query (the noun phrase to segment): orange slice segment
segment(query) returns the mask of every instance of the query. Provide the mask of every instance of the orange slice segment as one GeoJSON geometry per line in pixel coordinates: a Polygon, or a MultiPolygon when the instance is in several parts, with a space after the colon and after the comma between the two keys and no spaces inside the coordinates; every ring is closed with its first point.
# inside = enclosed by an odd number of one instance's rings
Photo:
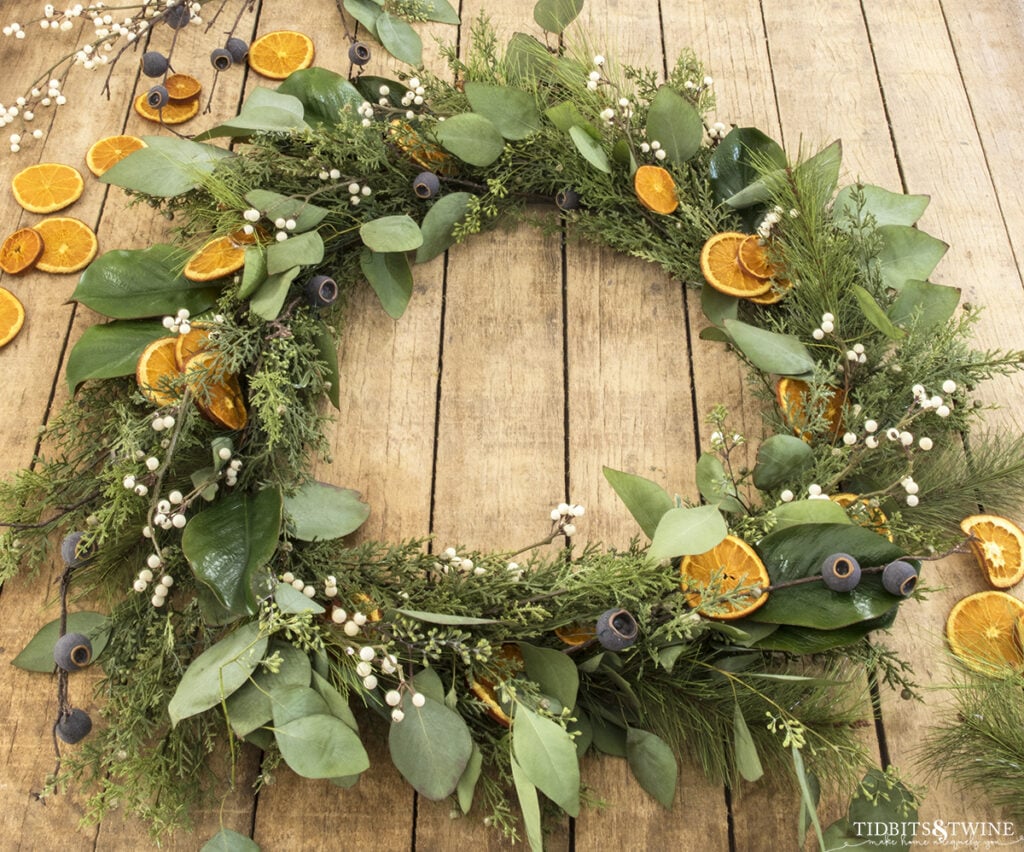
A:
{"type": "Polygon", "coordinates": [[[202,282],[215,280],[240,270],[245,264],[245,248],[232,236],[220,236],[209,241],[190,257],[184,269],[184,276],[191,281],[202,282]]]}
{"type": "MultiPolygon", "coordinates": [[[[776,385],[776,398],[784,418],[798,436],[810,442],[812,435],[808,428],[815,417],[807,409],[808,401],[812,396],[811,386],[803,380],[792,378],[780,378],[776,385]]],[[[821,393],[815,404],[826,424],[828,434],[832,437],[838,436],[843,429],[843,407],[845,400],[845,393],[839,388],[828,385],[821,393]]]]}
{"type": "Polygon", "coordinates": [[[710,610],[702,613],[708,617],[723,620],[739,619],[755,611],[767,601],[770,579],[763,562],[751,546],[742,539],[729,534],[723,541],[705,553],[684,557],[680,565],[681,587],[686,594],[689,605],[699,610],[704,603],[704,596],[710,597],[712,606],[710,610]],[[721,596],[739,590],[736,597],[727,601],[717,601],[721,596]],[[703,591],[694,591],[694,584],[702,587],[703,591]]]}
{"type": "Polygon", "coordinates": [[[175,346],[175,360],[179,371],[184,372],[187,362],[195,355],[210,348],[209,344],[210,326],[193,324],[189,332],[177,335],[175,346]]]}
{"type": "Polygon", "coordinates": [[[761,295],[748,297],[747,301],[762,305],[771,305],[776,304],[784,298],[792,287],[792,282],[785,279],[774,279],[770,290],[766,293],[761,295]]]}
{"type": "Polygon", "coordinates": [[[199,80],[187,74],[176,73],[167,77],[163,83],[168,93],[168,99],[173,102],[183,102],[198,98],[202,88],[199,80]]]}
{"type": "Polygon", "coordinates": [[[80,220],[70,217],[53,217],[44,220],[35,226],[43,241],[43,251],[36,264],[37,268],[45,272],[54,273],[73,273],[85,268],[95,257],[98,251],[98,243],[96,235],[90,227],[80,220]]]}
{"type": "Polygon", "coordinates": [[[190,358],[186,364],[184,372],[186,384],[192,393],[197,407],[204,416],[215,424],[229,430],[242,430],[247,424],[247,411],[238,376],[227,372],[220,366],[218,354],[208,351],[201,351],[190,358]]]}
{"type": "Polygon", "coordinates": [[[1024,614],[1024,603],[1002,591],[983,591],[964,598],[954,606],[947,619],[946,634],[952,652],[968,667],[987,674],[1003,674],[1024,670],[1024,654],[1016,635],[1019,623],[1024,614]]]}
{"type": "Polygon", "coordinates": [[[427,141],[408,124],[398,119],[393,119],[390,123],[388,130],[389,139],[412,161],[424,169],[447,175],[453,174],[454,164],[452,158],[438,146],[427,141]]]}
{"type": "Polygon", "coordinates": [[[136,98],[133,104],[134,111],[143,118],[150,121],[166,125],[177,125],[186,122],[199,113],[199,99],[195,98],[191,100],[178,102],[169,102],[162,108],[158,110],[152,108],[146,101],[146,93],[142,92],[136,98]]]}
{"type": "Polygon", "coordinates": [[[573,623],[554,629],[554,634],[565,644],[571,647],[579,646],[588,642],[596,637],[596,629],[595,625],[584,625],[578,622],[573,623]]]}
{"type": "Polygon", "coordinates": [[[642,205],[653,212],[666,215],[673,213],[679,206],[675,183],[670,173],[665,169],[659,166],[649,165],[642,165],[637,170],[634,176],[634,189],[638,198],[642,205]]]}
{"type": "Polygon", "coordinates": [[[994,515],[976,515],[965,518],[959,526],[970,537],[969,542],[973,555],[986,578],[992,586],[1002,589],[1010,588],[1024,579],[1024,531],[1010,520],[994,515]]]}
{"type": "Polygon", "coordinates": [[[750,235],[740,244],[737,254],[737,260],[742,269],[750,275],[761,279],[774,278],[776,271],[774,266],[770,261],[765,248],[757,235],[750,235]]]}
{"type": "MultiPolygon", "coordinates": [[[[512,719],[503,707],[499,697],[499,684],[484,677],[480,677],[470,681],[470,690],[486,705],[488,714],[496,721],[507,727],[511,725],[512,719]]],[[[507,643],[501,646],[496,656],[499,661],[503,661],[509,680],[525,668],[522,653],[517,644],[507,643]]]]}
{"type": "Polygon", "coordinates": [[[23,326],[25,315],[24,307],[14,294],[4,288],[0,287],[0,347],[6,346],[19,332],[23,326]]]}
{"type": "Polygon", "coordinates": [[[744,298],[766,294],[771,288],[771,280],[759,278],[749,274],[739,263],[738,256],[739,248],[748,235],[735,232],[723,232],[713,236],[703,246],[700,257],[700,268],[708,284],[715,289],[728,295],[744,298]]]}
{"type": "Polygon", "coordinates": [[[116,135],[97,140],[88,150],[86,156],[86,164],[90,171],[98,177],[105,173],[108,169],[135,151],[147,146],[142,139],[131,135],[116,135]]]}
{"type": "Polygon", "coordinates": [[[39,232],[32,228],[22,228],[7,236],[0,247],[0,270],[9,274],[18,274],[32,267],[38,260],[42,254],[44,246],[39,232]]]}
{"type": "Polygon", "coordinates": [[[181,375],[175,359],[176,337],[165,337],[152,342],[143,351],[138,360],[136,370],[136,379],[139,389],[145,398],[160,408],[178,403],[180,396],[177,384],[181,375]]]}
{"type": "Polygon", "coordinates": [[[41,163],[29,167],[17,173],[12,180],[12,188],[15,199],[23,208],[31,212],[44,214],[58,211],[70,205],[80,197],[84,188],[84,181],[77,169],[67,165],[56,163],[41,163]]]}
{"type": "Polygon", "coordinates": [[[295,71],[310,67],[314,56],[314,48],[312,40],[304,34],[288,30],[282,30],[265,34],[257,39],[250,45],[248,57],[249,66],[260,75],[273,79],[283,80],[295,71]]]}

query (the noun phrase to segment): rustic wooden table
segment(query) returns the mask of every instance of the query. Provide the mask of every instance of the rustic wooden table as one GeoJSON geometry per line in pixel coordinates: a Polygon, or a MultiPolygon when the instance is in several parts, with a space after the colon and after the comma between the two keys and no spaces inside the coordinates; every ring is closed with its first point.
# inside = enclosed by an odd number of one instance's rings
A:
{"type": "MultiPolygon", "coordinates": [[[[708,441],[705,414],[719,401],[731,408],[735,428],[757,439],[761,423],[737,362],[697,337],[702,321],[695,293],[648,265],[526,227],[483,235],[418,270],[413,304],[399,323],[386,318],[368,289],[354,300],[342,354],[342,409],[332,436],[333,463],[320,466],[319,477],[360,489],[373,507],[366,535],[394,539],[432,533],[441,542],[495,548],[519,544],[542,527],[550,506],[566,498],[588,507],[582,530],[589,539],[624,545],[636,527],[602,478],[602,464],[642,473],[685,495],[695,495],[694,461],[708,441]]],[[[1024,315],[1020,258],[1024,257],[1024,199],[1018,174],[1024,141],[1024,12],[1019,3],[975,0],[692,0],[588,0],[581,19],[596,51],[661,70],[689,46],[710,66],[719,103],[713,121],[758,126],[796,152],[842,139],[845,176],[933,197],[921,226],[953,245],[933,280],[962,286],[965,299],[988,306],[977,329],[978,347],[1021,347],[1024,315]]],[[[170,848],[196,849],[223,824],[252,836],[265,850],[494,848],[503,844],[476,819],[452,820],[449,805],[418,800],[381,753],[356,789],[345,791],[280,772],[274,785],[250,794],[259,756],[247,756],[236,796],[197,815],[196,832],[173,837],[170,848]]],[[[52,684],[7,665],[38,627],[53,616],[54,572],[8,582],[0,596],[0,849],[136,849],[149,845],[144,825],[114,813],[97,826],[79,827],[83,797],[79,790],[41,802],[33,794],[54,764],[49,734],[55,705],[52,684]]],[[[794,796],[759,783],[726,792],[686,766],[674,810],[667,812],[638,790],[621,760],[592,760],[585,780],[608,807],[586,811],[550,839],[551,849],[789,850],[797,848],[794,796]]],[[[22,335],[0,352],[5,389],[0,404],[0,471],[31,464],[39,428],[67,395],[61,372],[67,348],[95,318],[68,301],[77,277],[33,273],[0,279],[27,307],[22,335]]],[[[889,641],[913,662],[928,691],[924,705],[884,692],[870,747],[913,779],[925,780],[914,749],[944,697],[951,670],[941,630],[952,602],[981,587],[970,561],[959,556],[942,562],[928,580],[943,589],[904,609],[889,641]]],[[[16,155],[0,154],[0,181],[34,161],[60,161],[81,167],[89,143],[113,132],[154,133],[130,108],[131,95],[145,85],[129,60],[113,73],[111,99],[100,96],[101,72],[72,74],[67,105],[39,120],[47,136],[16,155]]],[[[335,0],[264,1],[242,19],[243,38],[284,27],[305,31],[315,39],[318,64],[347,73],[346,44],[335,0]]],[[[124,196],[89,177],[84,195],[69,212],[97,229],[102,250],[143,245],[164,233],[166,222],[126,206],[124,196]]],[[[0,101],[11,103],[66,38],[31,29],[26,39],[0,38],[0,101]]],[[[504,37],[519,29],[534,32],[529,3],[462,0],[463,28],[426,27],[426,62],[440,69],[434,36],[466,47],[470,20],[486,13],[504,37]]],[[[931,786],[921,819],[994,820],[1000,815],[941,784],[931,786]]],[[[1009,424],[1024,404],[1024,379],[1016,377],[983,388],[994,425],[1009,424]]],[[[176,49],[176,66],[208,80],[210,37],[191,26],[176,49]]],[[[234,71],[221,76],[212,107],[214,116],[232,113],[256,76],[234,71]]],[[[39,221],[2,191],[0,209],[5,232],[39,221]]],[[[3,0],[0,23],[30,20],[42,9],[38,0],[3,0]]],[[[73,679],[73,697],[80,706],[94,707],[89,682],[73,679]]],[[[214,122],[202,115],[184,128],[192,132],[214,122]]]]}

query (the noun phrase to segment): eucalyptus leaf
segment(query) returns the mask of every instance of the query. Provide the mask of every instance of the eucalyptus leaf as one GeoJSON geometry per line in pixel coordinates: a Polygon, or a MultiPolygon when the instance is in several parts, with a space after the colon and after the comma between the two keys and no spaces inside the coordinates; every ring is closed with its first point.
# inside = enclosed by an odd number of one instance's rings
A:
{"type": "Polygon", "coordinates": [[[580,784],[579,765],[575,747],[571,737],[565,729],[550,719],[538,715],[520,703],[516,707],[512,725],[512,745],[513,755],[520,765],[527,779],[556,804],[572,817],[579,814],[579,788],[580,784]]]}
{"type": "Polygon", "coordinates": [[[266,249],[267,268],[268,276],[279,275],[296,266],[312,266],[321,262],[324,255],[324,243],[318,232],[312,231],[306,233],[298,234],[280,242],[275,242],[266,249]]]}
{"type": "Polygon", "coordinates": [[[659,142],[669,161],[676,164],[681,164],[691,159],[701,146],[704,132],[703,120],[700,114],[692,104],[668,86],[662,86],[657,91],[650,105],[647,118],[647,138],[659,142]]]}
{"type": "MultiPolygon", "coordinates": [[[[917,824],[918,812],[914,795],[903,783],[888,776],[878,768],[871,768],[864,777],[849,805],[848,820],[856,837],[860,832],[859,827],[869,824],[917,824]]],[[[918,845],[908,833],[902,832],[894,837],[896,848],[908,848],[918,845]]]]}
{"type": "Polygon", "coordinates": [[[274,727],[279,727],[306,716],[328,714],[329,708],[326,702],[318,692],[311,687],[308,682],[297,685],[281,685],[275,692],[272,703],[274,727]]]}
{"type": "Polygon", "coordinates": [[[724,539],[728,531],[725,520],[716,506],[701,506],[691,508],[681,507],[672,509],[665,513],[659,522],[648,551],[648,557],[655,562],[674,557],[704,553],[712,548],[724,539]]]}
{"type": "Polygon", "coordinates": [[[673,750],[666,742],[653,733],[637,728],[630,727],[627,732],[626,742],[627,762],[632,773],[643,789],[656,799],[664,807],[670,809],[674,802],[678,773],[678,768],[673,750]]]}
{"type": "Polygon", "coordinates": [[[371,285],[386,313],[394,319],[399,319],[404,313],[411,298],[413,287],[413,276],[406,252],[380,252],[364,247],[360,256],[360,267],[363,274],[371,285]]]}
{"type": "Polygon", "coordinates": [[[959,305],[961,294],[958,288],[910,279],[905,282],[899,294],[889,310],[889,317],[895,323],[906,326],[913,325],[916,330],[922,331],[945,325],[953,315],[959,305]]]}
{"type": "Polygon", "coordinates": [[[664,514],[675,507],[673,499],[661,486],[649,479],[638,475],[616,470],[605,466],[603,470],[604,476],[647,536],[653,538],[659,523],[664,514]]]}
{"type": "Polygon", "coordinates": [[[391,724],[389,735],[389,748],[393,764],[417,792],[431,800],[445,799],[455,791],[472,757],[473,743],[469,730],[461,716],[425,694],[423,707],[418,707],[409,700],[403,700],[401,707],[405,715],[401,722],[391,724]]]}
{"type": "Polygon", "coordinates": [[[112,321],[114,322],[89,326],[74,345],[68,357],[64,375],[70,392],[73,396],[80,385],[87,380],[105,379],[135,374],[139,357],[148,344],[165,336],[168,332],[161,323],[148,321],[112,321]]]}
{"type": "MultiPolygon", "coordinates": [[[[269,190],[258,189],[247,192],[244,200],[254,208],[262,212],[267,219],[274,221],[280,218],[295,220],[294,234],[301,234],[319,225],[327,215],[329,211],[306,200],[284,195],[269,190]]],[[[306,69],[310,70],[324,70],[322,69],[306,69]]]]}
{"type": "Polygon", "coordinates": [[[353,532],[363,524],[369,515],[369,506],[359,499],[359,493],[351,489],[343,488],[314,480],[307,483],[295,494],[285,497],[284,508],[291,521],[291,533],[294,538],[305,541],[328,540],[340,538],[353,532]]]}
{"type": "Polygon", "coordinates": [[[293,587],[291,584],[279,583],[274,589],[274,600],[282,612],[288,614],[297,614],[306,613],[321,614],[325,612],[325,608],[321,605],[293,587]]]}
{"type": "Polygon", "coordinates": [[[796,336],[772,332],[737,320],[725,319],[724,323],[726,330],[737,349],[756,367],[764,372],[782,376],[806,376],[813,372],[814,360],[801,341],[796,336]]]}
{"type": "MultiPolygon", "coordinates": [[[[41,627],[29,642],[11,661],[12,665],[27,671],[49,673],[53,672],[55,667],[54,648],[60,635],[60,619],[58,618],[41,627]]],[[[66,628],[66,633],[80,633],[88,637],[92,646],[92,662],[96,661],[102,653],[108,641],[110,632],[110,619],[102,613],[87,611],[68,612],[66,628]]]]}
{"type": "Polygon", "coordinates": [[[948,244],[916,228],[900,225],[887,225],[878,228],[876,232],[882,239],[882,247],[879,253],[878,260],[883,284],[900,292],[908,280],[925,281],[933,271],[948,249],[948,244]]]}
{"type": "Polygon", "coordinates": [[[332,778],[357,775],[369,768],[369,759],[357,734],[334,715],[314,714],[302,716],[283,724],[275,723],[274,736],[283,758],[290,768],[301,776],[309,778],[332,778]]]}
{"type": "Polygon", "coordinates": [[[417,672],[412,679],[413,685],[418,692],[422,692],[428,697],[440,703],[445,703],[445,697],[444,686],[438,673],[432,668],[426,667],[417,672]]]}
{"type": "Polygon", "coordinates": [[[757,181],[761,173],[760,166],[773,165],[777,168],[785,168],[787,163],[785,154],[781,146],[757,128],[738,127],[732,129],[716,147],[710,159],[709,166],[710,180],[716,201],[722,202],[735,196],[749,185],[757,181]]]}
{"type": "MultiPolygon", "coordinates": [[[[277,88],[277,93],[295,96],[302,103],[304,119],[313,126],[333,126],[338,124],[345,112],[355,112],[364,101],[364,97],[347,78],[333,71],[320,67],[312,67],[292,72],[277,88]]],[[[433,0],[433,2],[443,2],[443,0],[433,0]]]]}
{"type": "Polygon", "coordinates": [[[516,643],[522,654],[527,677],[538,685],[541,692],[556,699],[566,708],[571,710],[576,703],[579,680],[577,668],[574,661],[570,657],[558,650],[533,645],[523,642],[516,643]]]}
{"type": "Polygon", "coordinates": [[[416,31],[404,20],[384,10],[375,20],[376,36],[386,50],[398,60],[408,65],[416,67],[422,65],[422,40],[416,31]]]}
{"type": "Polygon", "coordinates": [[[144,136],[145,147],[132,153],[106,171],[100,178],[102,182],[156,197],[169,198],[177,196],[196,188],[206,176],[212,173],[218,161],[232,155],[229,150],[177,137],[159,136],[144,136]]]}
{"type": "Polygon", "coordinates": [[[468,209],[470,201],[476,197],[466,191],[447,194],[438,199],[427,212],[420,225],[423,242],[416,252],[415,263],[424,263],[441,254],[455,243],[454,229],[462,221],[468,209]]]}
{"type": "Polygon", "coordinates": [[[600,171],[611,174],[611,165],[608,157],[601,144],[590,135],[585,128],[578,125],[575,125],[569,129],[569,134],[577,150],[589,163],[600,171]]]}
{"type": "Polygon", "coordinates": [[[804,499],[781,504],[774,509],[771,513],[775,521],[773,529],[782,529],[798,525],[809,524],[843,524],[852,525],[852,521],[842,506],[830,499],[804,499]]]}
{"type": "Polygon", "coordinates": [[[695,471],[697,487],[706,502],[726,512],[743,512],[743,506],[738,500],[736,488],[727,474],[723,464],[717,455],[710,453],[703,453],[698,460],[695,471]]]}
{"type": "Polygon", "coordinates": [[[421,611],[402,608],[398,608],[396,611],[411,618],[428,623],[450,626],[476,626],[494,624],[498,623],[496,620],[471,616],[461,616],[421,611]]]}
{"type": "Polygon", "coordinates": [[[544,113],[545,117],[558,129],[568,133],[573,126],[583,127],[587,133],[595,139],[600,138],[600,134],[589,124],[577,105],[571,101],[566,101],[548,108],[544,113]]]}
{"type": "Polygon", "coordinates": [[[852,291],[865,319],[879,331],[891,340],[900,340],[907,336],[905,332],[896,326],[867,289],[858,284],[852,284],[852,291]]]}
{"type": "Polygon", "coordinates": [[[435,136],[438,143],[465,163],[479,167],[485,167],[496,161],[504,151],[505,142],[500,131],[491,120],[477,113],[462,113],[451,117],[436,127],[435,136]]]}
{"type": "MultiPolygon", "coordinates": [[[[738,318],[739,299],[723,293],[711,286],[702,286],[700,290],[701,306],[705,317],[716,326],[723,326],[724,320],[738,318]]],[[[727,336],[722,339],[727,340],[727,336]]]]}
{"type": "Polygon", "coordinates": [[[853,645],[874,631],[887,629],[893,625],[899,608],[894,607],[877,618],[864,620],[848,626],[834,629],[821,629],[797,626],[757,625],[753,622],[745,621],[745,626],[752,628],[758,626],[774,628],[770,632],[757,638],[750,646],[764,650],[806,655],[823,653],[846,646],[853,645]]]}
{"type": "Polygon", "coordinates": [[[733,735],[736,767],[741,777],[750,782],[757,781],[763,776],[764,772],[755,743],[740,706],[737,701],[734,706],[733,735]]]}
{"type": "Polygon", "coordinates": [[[785,482],[799,478],[800,472],[813,461],[813,450],[808,443],[794,436],[778,434],[768,438],[758,447],[755,466],[753,470],[753,482],[758,489],[767,490],[775,488],[785,482]]]}
{"type": "Polygon", "coordinates": [[[465,94],[474,113],[481,115],[490,120],[506,140],[521,140],[537,132],[541,125],[541,116],[532,93],[515,88],[487,83],[467,81],[464,87],[465,94]]]}
{"type": "Polygon", "coordinates": [[[358,734],[358,723],[347,701],[338,690],[334,688],[324,675],[320,674],[314,669],[312,673],[312,687],[324,701],[330,713],[341,721],[348,727],[358,734]]]}
{"type": "Polygon", "coordinates": [[[256,87],[249,95],[237,116],[194,137],[197,142],[219,137],[228,137],[235,138],[249,136],[256,132],[291,132],[308,129],[309,125],[303,119],[304,109],[301,101],[291,95],[262,87],[256,87]]]}
{"type": "Polygon", "coordinates": [[[223,828],[202,846],[200,852],[260,852],[260,846],[247,836],[228,828],[223,828]]]}
{"type": "Polygon", "coordinates": [[[263,665],[258,666],[249,680],[227,698],[225,702],[225,713],[234,734],[239,737],[244,737],[266,724],[273,718],[272,694],[274,690],[291,686],[309,686],[311,671],[308,655],[290,643],[273,639],[268,645],[267,656],[278,655],[280,662],[276,671],[272,671],[263,665]]]}
{"type": "Polygon", "coordinates": [[[561,33],[578,17],[584,5],[583,0],[538,0],[534,7],[533,16],[536,23],[545,31],[557,34],[561,33]]]}
{"type": "Polygon", "coordinates": [[[624,758],[627,758],[627,733],[624,727],[614,724],[599,713],[590,715],[593,746],[601,753],[624,758]]]}
{"type": "Polygon", "coordinates": [[[343,4],[346,11],[368,31],[372,37],[379,41],[376,25],[377,20],[383,11],[381,4],[377,3],[372,0],[344,0],[343,4]]]}
{"type": "Polygon", "coordinates": [[[425,20],[454,25],[458,25],[461,21],[459,15],[447,0],[430,0],[430,2],[423,5],[423,13],[425,20]]]}
{"type": "Polygon", "coordinates": [[[476,785],[482,771],[483,759],[480,749],[474,741],[470,758],[463,773],[458,782],[456,789],[456,795],[462,814],[468,814],[471,808],[476,785]]]}
{"type": "Polygon", "coordinates": [[[301,271],[300,265],[274,275],[268,275],[259,286],[250,299],[250,308],[256,315],[269,322],[276,320],[283,306],[293,282],[301,271]]]}
{"type": "Polygon", "coordinates": [[[593,727],[588,714],[577,706],[574,711],[575,720],[567,724],[567,729],[573,737],[576,748],[577,755],[580,759],[587,753],[593,741],[593,727]]]}
{"type": "Polygon", "coordinates": [[[413,219],[406,215],[391,215],[372,220],[363,224],[360,228],[360,237],[365,246],[376,252],[400,252],[416,250],[422,243],[423,237],[419,227],[413,219]]]}
{"type": "Polygon", "coordinates": [[[862,184],[854,184],[842,188],[837,195],[833,205],[834,216],[841,225],[844,219],[857,224],[864,224],[870,216],[876,226],[891,225],[911,226],[915,224],[928,206],[930,199],[927,195],[909,195],[890,191],[878,186],[862,184]]]}
{"type": "Polygon", "coordinates": [[[519,806],[527,836],[532,852],[543,852],[543,833],[541,819],[540,805],[536,786],[529,780],[528,775],[513,756],[510,761],[511,769],[519,806]]]}
{"type": "Polygon", "coordinates": [[[340,373],[337,343],[331,331],[322,321],[318,327],[314,341],[320,360],[325,365],[327,372],[326,380],[330,383],[326,394],[331,403],[335,408],[340,410],[340,373]]]}
{"type": "Polygon", "coordinates": [[[264,246],[255,245],[245,248],[245,259],[242,274],[242,278],[237,294],[240,299],[247,299],[253,295],[267,279],[266,250],[264,246]]]}
{"type": "MultiPolygon", "coordinates": [[[[720,328],[713,326],[702,328],[698,336],[700,340],[724,343],[731,343],[730,337],[720,328]]],[[[710,288],[701,288],[704,289],[712,289],[710,288]]]]}
{"type": "Polygon", "coordinates": [[[805,161],[798,164],[795,168],[802,173],[809,173],[813,175],[811,180],[815,186],[823,186],[829,197],[837,184],[842,160],[842,147],[841,142],[837,140],[827,146],[805,161]]]}

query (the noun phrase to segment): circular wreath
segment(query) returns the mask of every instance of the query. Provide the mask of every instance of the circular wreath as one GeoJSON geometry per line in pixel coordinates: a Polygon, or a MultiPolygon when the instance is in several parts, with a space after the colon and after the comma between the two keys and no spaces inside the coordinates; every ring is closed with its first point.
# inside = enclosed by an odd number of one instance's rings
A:
{"type": "MultiPolygon", "coordinates": [[[[1021,438],[979,433],[971,390],[990,375],[1017,370],[1021,353],[975,352],[967,342],[977,309],[959,305],[959,291],[926,281],[944,248],[914,225],[928,201],[863,184],[839,187],[839,144],[793,162],[758,129],[707,124],[713,82],[690,53],[665,78],[517,33],[504,47],[481,20],[466,58],[446,50],[452,82],[424,70],[390,80],[359,73],[369,47],[353,43],[351,78],[315,66],[293,72],[277,89],[254,88],[237,116],[193,138],[155,136],[101,177],[174,220],[175,243],[106,252],[83,273],[73,298],[110,320],[85,330],[67,360],[70,401],[46,431],[53,454],[1,486],[4,574],[46,560],[48,540],[63,532],[62,616],[38,634],[16,661],[26,668],[59,669],[55,739],[74,744],[54,784],[79,776],[98,778],[92,806],[100,814],[117,799],[164,829],[207,795],[200,768],[218,730],[252,743],[300,775],[351,786],[369,766],[364,740],[381,729],[356,720],[352,705],[384,719],[391,760],[419,794],[482,807],[489,822],[540,847],[542,807],[577,815],[581,801],[579,758],[590,750],[625,757],[640,786],[666,806],[673,802],[680,756],[725,783],[790,771],[813,814],[815,781],[850,783],[865,766],[851,672],[867,668],[908,695],[914,692],[902,663],[868,636],[891,626],[928,560],[965,542],[960,521],[978,510],[1009,513],[1020,503],[1021,438]],[[509,217],[538,222],[657,264],[678,280],[700,288],[706,339],[723,344],[745,362],[764,405],[765,435],[754,450],[717,407],[709,446],[697,463],[696,493],[679,495],[634,472],[606,468],[604,476],[638,522],[638,540],[626,549],[569,546],[585,519],[583,506],[556,504],[543,540],[516,553],[466,550],[431,541],[344,543],[370,512],[356,493],[314,479],[331,405],[339,406],[338,343],[346,296],[369,281],[387,314],[399,319],[413,295],[413,267],[509,217]],[[67,676],[96,660],[102,665],[103,727],[67,699],[67,676]],[[110,594],[108,614],[68,608],[71,587],[110,594]]],[[[913,797],[894,777],[874,770],[857,796],[902,818],[913,813],[913,797]]],[[[581,5],[540,1],[534,20],[560,36],[581,5]]],[[[178,29],[177,8],[157,6],[156,21],[178,29]]],[[[391,19],[377,33],[400,58],[410,44],[387,40],[391,19]]]]}

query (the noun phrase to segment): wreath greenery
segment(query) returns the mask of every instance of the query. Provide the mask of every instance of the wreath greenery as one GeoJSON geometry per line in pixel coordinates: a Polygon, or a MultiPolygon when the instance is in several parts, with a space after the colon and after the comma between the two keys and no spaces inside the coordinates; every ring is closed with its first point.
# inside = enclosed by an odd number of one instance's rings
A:
{"type": "MultiPolygon", "coordinates": [[[[59,635],[81,634],[103,668],[104,725],[87,737],[66,698],[68,658],[61,664],[59,735],[82,745],[64,758],[55,785],[77,776],[96,780],[90,814],[98,819],[116,800],[166,829],[206,795],[202,767],[218,731],[254,744],[301,775],[353,785],[369,765],[352,705],[363,705],[388,720],[390,757],[423,796],[479,803],[494,826],[541,846],[541,803],[575,816],[582,799],[577,761],[590,749],[626,758],[641,787],[669,806],[680,756],[726,783],[790,770],[812,815],[817,783],[849,785],[865,770],[853,673],[866,670],[910,696],[914,690],[906,665],[877,642],[928,561],[964,542],[958,522],[978,508],[1009,514],[1022,502],[1022,437],[984,432],[971,390],[986,378],[1018,369],[1023,353],[976,351],[968,343],[977,308],[959,304],[959,292],[927,281],[945,246],[914,226],[928,201],[863,184],[839,188],[840,145],[791,162],[776,143],[754,128],[707,126],[711,84],[694,55],[682,55],[666,78],[518,34],[505,46],[481,19],[466,59],[446,51],[452,81],[425,72],[389,79],[309,68],[250,94],[238,116],[194,138],[154,137],[102,177],[174,218],[176,244],[106,252],[83,273],[73,298],[111,320],[85,331],[67,362],[71,400],[46,431],[47,456],[0,486],[0,578],[45,561],[53,533],[64,533],[63,614],[24,649],[17,664],[50,671],[59,635]],[[715,234],[749,234],[761,267],[759,300],[701,286],[707,333],[745,361],[764,401],[767,432],[750,470],[739,467],[737,450],[745,441],[717,408],[712,445],[696,465],[699,494],[676,496],[638,474],[608,469],[605,474],[650,541],[621,551],[591,547],[509,553],[438,550],[432,541],[342,543],[370,511],[354,493],[312,479],[338,388],[337,347],[347,293],[370,282],[387,314],[399,318],[411,297],[414,266],[510,216],[533,221],[537,202],[557,205],[560,216],[540,221],[649,261],[694,287],[716,276],[708,259],[715,234]],[[109,595],[109,615],[66,611],[71,585],[109,595]],[[238,270],[188,276],[190,267],[211,257],[238,270]],[[844,586],[835,567],[852,565],[857,575],[844,586]],[[236,142],[232,152],[205,143],[221,136],[236,142]],[[700,574],[698,556],[717,554],[700,574]]],[[[893,775],[872,771],[856,797],[880,816],[913,812],[913,798],[893,775]]],[[[534,19],[560,37],[581,4],[540,1],[534,19]]],[[[583,507],[555,506],[545,543],[574,536],[583,507]]],[[[813,818],[822,846],[852,834],[844,821],[825,831],[813,818]]],[[[935,748],[949,756],[967,735],[950,732],[935,748]]]]}

